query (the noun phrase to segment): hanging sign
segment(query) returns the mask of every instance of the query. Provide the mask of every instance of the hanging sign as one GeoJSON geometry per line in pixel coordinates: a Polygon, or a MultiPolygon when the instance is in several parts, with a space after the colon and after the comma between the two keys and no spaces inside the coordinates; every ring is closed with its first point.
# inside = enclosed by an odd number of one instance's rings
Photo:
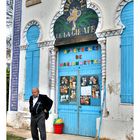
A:
{"type": "Polygon", "coordinates": [[[98,17],[95,11],[91,9],[87,8],[86,1],[87,0],[66,0],[66,2],[64,8],[64,14],[57,19],[54,26],[54,34],[56,39],[59,38],[69,38],[75,36],[83,35],[88,34],[94,34],[96,30],[98,23],[98,17]]]}

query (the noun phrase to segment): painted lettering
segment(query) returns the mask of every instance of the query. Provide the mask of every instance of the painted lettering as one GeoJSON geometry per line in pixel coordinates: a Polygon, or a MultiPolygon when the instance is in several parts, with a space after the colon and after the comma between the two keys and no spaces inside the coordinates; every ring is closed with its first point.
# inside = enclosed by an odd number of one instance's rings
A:
{"type": "Polygon", "coordinates": [[[92,27],[91,25],[91,33],[94,33],[96,28],[95,28],[94,24],[92,27]]]}

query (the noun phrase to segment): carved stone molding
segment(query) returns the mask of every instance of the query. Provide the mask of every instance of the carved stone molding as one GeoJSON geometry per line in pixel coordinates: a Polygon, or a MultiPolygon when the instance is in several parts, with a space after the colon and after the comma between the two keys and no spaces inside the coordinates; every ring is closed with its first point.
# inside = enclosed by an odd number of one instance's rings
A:
{"type": "Polygon", "coordinates": [[[101,58],[102,72],[102,90],[104,90],[106,79],[106,38],[100,38],[99,37],[98,42],[101,46],[101,52],[102,58],[101,58]]]}
{"type": "Polygon", "coordinates": [[[113,36],[117,36],[121,34],[122,33],[122,29],[116,29],[114,30],[110,30],[99,32],[96,34],[98,38],[103,38],[113,36]]]}
{"type": "Polygon", "coordinates": [[[40,48],[45,47],[49,47],[54,46],[55,41],[53,40],[49,41],[39,42],[38,45],[40,48]]]}
{"type": "Polygon", "coordinates": [[[121,15],[122,10],[126,4],[127,4],[132,1],[134,0],[121,0],[121,1],[118,6],[115,13],[115,20],[114,18],[115,22],[115,26],[118,28],[121,28],[123,31],[124,26],[125,27],[121,21],[120,15],[121,15]]]}
{"type": "Polygon", "coordinates": [[[40,31],[40,35],[38,41],[38,42],[41,41],[42,35],[42,29],[40,24],[37,20],[33,20],[29,22],[28,22],[24,29],[23,34],[23,38],[24,44],[28,44],[28,42],[26,36],[28,29],[33,25],[39,26],[38,27],[40,31]]]}
{"type": "Polygon", "coordinates": [[[51,56],[50,60],[51,58],[51,69],[50,67],[51,71],[51,76],[50,74],[51,78],[50,76],[51,84],[51,89],[54,89],[55,91],[56,87],[56,59],[57,49],[56,51],[55,47],[52,47],[49,49],[51,56]]]}
{"type": "MultiPolygon", "coordinates": [[[[39,48],[47,47],[52,48],[54,47],[54,42],[56,41],[51,40],[53,41],[49,41],[39,42],[38,45],[39,48]]],[[[21,45],[20,48],[20,50],[26,50],[28,46],[29,45],[21,45]]]]}

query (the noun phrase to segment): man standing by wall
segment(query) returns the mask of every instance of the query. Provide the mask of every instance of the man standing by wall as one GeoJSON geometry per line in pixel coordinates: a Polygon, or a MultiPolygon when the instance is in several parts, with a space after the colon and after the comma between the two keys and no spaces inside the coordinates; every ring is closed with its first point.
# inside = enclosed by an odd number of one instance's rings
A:
{"type": "Polygon", "coordinates": [[[45,123],[45,119],[47,119],[49,114],[49,110],[51,109],[53,102],[52,100],[45,95],[39,94],[39,89],[37,88],[33,88],[32,91],[32,96],[30,96],[29,105],[29,107],[31,115],[31,132],[33,140],[39,140],[38,129],[39,128],[41,140],[46,140],[46,132],[45,123]]]}

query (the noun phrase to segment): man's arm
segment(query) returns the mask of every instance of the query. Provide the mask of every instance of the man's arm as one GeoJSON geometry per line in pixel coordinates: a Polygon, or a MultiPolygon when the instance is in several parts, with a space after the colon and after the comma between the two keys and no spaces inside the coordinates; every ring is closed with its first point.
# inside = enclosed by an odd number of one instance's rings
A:
{"type": "Polygon", "coordinates": [[[53,104],[53,102],[46,94],[44,98],[45,109],[48,111],[50,110],[53,104]]]}
{"type": "Polygon", "coordinates": [[[29,110],[31,113],[31,109],[33,104],[32,95],[29,100],[29,110]]]}

